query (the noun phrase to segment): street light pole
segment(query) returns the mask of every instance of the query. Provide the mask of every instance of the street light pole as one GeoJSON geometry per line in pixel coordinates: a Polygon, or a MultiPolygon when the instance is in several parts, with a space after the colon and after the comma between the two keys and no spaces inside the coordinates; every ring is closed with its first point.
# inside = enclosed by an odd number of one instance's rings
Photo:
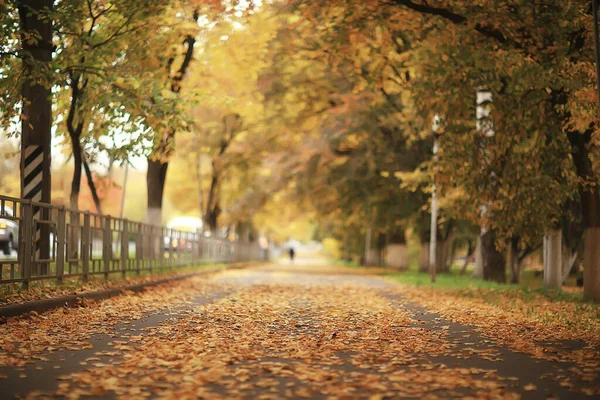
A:
{"type": "MultiPolygon", "coordinates": [[[[431,215],[430,237],[429,260],[429,269],[432,283],[436,281],[437,250],[437,199],[435,179],[435,173],[433,177],[432,192],[431,215]]],[[[439,125],[438,119],[437,115],[434,119],[432,132],[434,140],[433,147],[433,158],[434,164],[437,160],[438,146],[437,132],[439,125]]]]}
{"type": "Polygon", "coordinates": [[[124,213],[125,202],[126,196],[126,189],[128,178],[128,174],[129,164],[126,160],[125,165],[124,176],[123,180],[122,193],[121,203],[120,210],[120,217],[122,220],[124,213]]]}

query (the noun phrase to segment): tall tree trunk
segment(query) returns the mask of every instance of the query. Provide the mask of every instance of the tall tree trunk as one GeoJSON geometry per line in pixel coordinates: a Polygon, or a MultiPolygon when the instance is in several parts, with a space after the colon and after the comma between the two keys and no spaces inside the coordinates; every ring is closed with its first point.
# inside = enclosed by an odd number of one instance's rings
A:
{"type": "Polygon", "coordinates": [[[504,254],[496,249],[496,235],[494,230],[487,230],[481,237],[481,248],[483,255],[483,276],[484,280],[489,280],[504,283],[506,282],[506,266],[504,254]]]}
{"type": "MultiPolygon", "coordinates": [[[[25,81],[22,87],[21,156],[21,198],[47,203],[51,203],[51,152],[50,148],[52,120],[52,99],[51,90],[53,83],[50,74],[44,73],[52,70],[48,66],[52,59],[52,39],[53,35],[52,18],[47,18],[46,13],[52,12],[54,2],[50,0],[21,0],[16,2],[22,34],[21,47],[26,56],[22,58],[23,74],[25,81]],[[29,40],[33,36],[37,40],[29,40]],[[30,172],[25,176],[26,171],[30,172]]],[[[36,259],[50,259],[50,225],[40,224],[37,228],[35,245],[36,259]]],[[[47,209],[34,208],[34,219],[50,220],[50,216],[47,209]]],[[[48,263],[40,263],[40,272],[43,276],[48,274],[48,263]]]]}
{"type": "Polygon", "coordinates": [[[591,301],[600,302],[600,193],[598,189],[598,185],[599,181],[593,170],[589,150],[591,143],[591,132],[586,132],[585,134],[571,133],[569,137],[572,147],[572,155],[578,176],[584,181],[580,188],[580,192],[582,211],[582,219],[584,223],[584,245],[583,262],[584,274],[583,278],[584,282],[584,298],[591,301]]]}
{"type": "Polygon", "coordinates": [[[148,193],[147,200],[147,223],[154,225],[162,225],[162,211],[163,199],[168,163],[157,160],[148,159],[147,184],[148,193]]]}

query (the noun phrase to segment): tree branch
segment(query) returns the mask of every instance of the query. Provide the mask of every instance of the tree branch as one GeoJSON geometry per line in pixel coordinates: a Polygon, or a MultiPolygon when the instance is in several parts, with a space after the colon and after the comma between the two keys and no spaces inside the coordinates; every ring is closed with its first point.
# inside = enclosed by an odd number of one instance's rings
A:
{"type": "Polygon", "coordinates": [[[90,49],[95,49],[104,45],[110,42],[115,38],[119,36],[134,32],[143,27],[143,24],[124,31],[120,31],[131,22],[136,13],[134,12],[127,18],[125,22],[106,39],[98,43],[94,44],[90,44],[90,49]]]}
{"type": "Polygon", "coordinates": [[[99,197],[94,183],[92,174],[88,163],[85,156],[82,153],[83,164],[88,183],[92,196],[94,202],[98,213],[103,215],[99,197]]]}
{"type": "Polygon", "coordinates": [[[403,112],[402,111],[396,103],[391,97],[385,90],[383,87],[380,90],[388,101],[392,106],[395,109],[399,112],[403,112]]]}
{"type": "MultiPolygon", "coordinates": [[[[463,25],[468,22],[468,18],[451,10],[446,8],[430,6],[426,4],[416,3],[410,0],[390,0],[395,4],[399,5],[420,13],[440,17],[456,25],[463,25]]],[[[523,49],[523,46],[519,43],[507,37],[499,30],[495,28],[477,23],[474,27],[475,31],[502,44],[507,44],[519,49],[523,49]]]]}

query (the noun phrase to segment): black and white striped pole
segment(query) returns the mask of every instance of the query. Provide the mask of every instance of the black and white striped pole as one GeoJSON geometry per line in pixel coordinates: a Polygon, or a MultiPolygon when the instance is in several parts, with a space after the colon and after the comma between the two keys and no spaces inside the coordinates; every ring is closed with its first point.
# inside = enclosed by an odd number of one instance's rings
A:
{"type": "MultiPolygon", "coordinates": [[[[23,168],[23,178],[22,188],[23,198],[37,203],[44,202],[49,202],[49,194],[43,195],[44,179],[46,176],[44,169],[45,154],[43,145],[30,144],[24,146],[24,151],[22,152],[23,168]]],[[[39,221],[46,220],[48,216],[42,216],[42,209],[34,204],[32,208],[32,216],[34,223],[34,241],[33,250],[35,254],[34,260],[39,260],[48,258],[48,254],[42,254],[42,237],[42,230],[43,224],[37,223],[39,221]]]]}

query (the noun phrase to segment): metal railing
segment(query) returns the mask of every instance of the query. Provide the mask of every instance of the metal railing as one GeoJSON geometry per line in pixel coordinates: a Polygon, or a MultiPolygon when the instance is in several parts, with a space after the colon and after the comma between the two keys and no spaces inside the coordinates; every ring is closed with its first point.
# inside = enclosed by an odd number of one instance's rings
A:
{"type": "MultiPolygon", "coordinates": [[[[0,260],[0,284],[21,283],[26,289],[31,281],[42,280],[53,280],[62,281],[66,278],[77,277],[85,281],[91,276],[100,275],[107,279],[111,274],[120,274],[123,278],[129,273],[139,274],[143,272],[168,267],[180,267],[209,262],[217,263],[256,260],[266,260],[270,253],[255,243],[233,242],[223,239],[208,238],[196,233],[182,231],[68,208],[0,195],[0,221],[18,223],[18,238],[13,237],[13,244],[17,251],[17,257],[7,256],[0,260]]],[[[7,236],[0,235],[0,240],[7,236]]]]}

